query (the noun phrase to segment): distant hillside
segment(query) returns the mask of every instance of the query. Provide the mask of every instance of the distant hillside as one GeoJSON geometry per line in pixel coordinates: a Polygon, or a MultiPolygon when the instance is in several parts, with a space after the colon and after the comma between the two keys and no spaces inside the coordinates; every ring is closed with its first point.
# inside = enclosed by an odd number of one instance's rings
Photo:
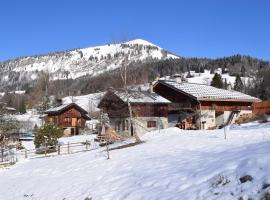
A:
{"type": "MultiPolygon", "coordinates": [[[[259,70],[266,69],[270,69],[270,63],[266,61],[261,60],[247,56],[236,55],[236,56],[222,58],[218,59],[196,58],[189,58],[169,59],[165,60],[146,63],[141,63],[137,62],[133,63],[128,66],[128,70],[127,77],[129,85],[133,85],[146,83],[155,80],[156,77],[160,77],[169,76],[175,74],[181,74],[186,72],[191,71],[199,72],[206,69],[213,72],[219,68],[223,69],[227,73],[232,76],[239,74],[246,77],[255,77],[259,70]]],[[[98,76],[92,77],[87,76],[81,77],[73,81],[63,80],[64,84],[63,85],[69,86],[69,91],[76,91],[82,94],[86,94],[104,90],[109,87],[113,87],[117,88],[122,87],[123,83],[120,76],[119,69],[109,71],[98,76]]],[[[56,81],[59,87],[59,82],[56,81]]]]}
{"type": "Polygon", "coordinates": [[[111,44],[81,49],[77,49],[63,52],[52,53],[47,55],[43,55],[24,57],[10,60],[0,63],[0,91],[7,89],[17,89],[23,87],[47,73],[48,73],[51,80],[75,79],[79,77],[86,76],[94,77],[108,71],[116,69],[123,65],[123,64],[128,65],[134,62],[140,62],[145,63],[172,58],[178,58],[178,57],[151,43],[141,39],[137,39],[128,42],[116,44],[111,44]]]}
{"type": "MultiPolygon", "coordinates": [[[[126,66],[127,70],[127,81],[128,85],[135,85],[147,83],[152,81],[159,77],[163,77],[178,74],[182,75],[192,71],[198,74],[207,69],[212,75],[219,67],[222,73],[226,73],[230,80],[234,80],[234,76],[238,74],[246,80],[253,81],[245,85],[245,92],[251,95],[264,99],[270,99],[270,62],[248,56],[236,55],[217,59],[199,58],[189,58],[179,57],[155,45],[144,40],[134,40],[129,42],[75,50],[40,56],[25,57],[0,63],[0,95],[12,91],[25,90],[26,94],[24,96],[25,101],[30,107],[44,101],[44,96],[54,96],[57,98],[73,95],[84,95],[103,91],[110,87],[119,88],[123,87],[123,82],[121,78],[120,71],[121,67],[126,66]]],[[[14,101],[14,95],[5,95],[3,100],[16,107],[19,105],[18,100],[14,101]]],[[[211,75],[208,75],[204,83],[209,84],[211,75]]],[[[232,86],[234,81],[230,81],[232,86]]]]}

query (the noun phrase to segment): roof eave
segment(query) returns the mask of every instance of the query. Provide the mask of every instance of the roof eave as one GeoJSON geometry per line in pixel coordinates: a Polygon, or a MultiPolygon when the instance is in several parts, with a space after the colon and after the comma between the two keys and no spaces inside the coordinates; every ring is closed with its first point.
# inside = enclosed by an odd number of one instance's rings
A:
{"type": "Polygon", "coordinates": [[[171,102],[130,102],[130,104],[171,104],[171,102]]]}
{"type": "Polygon", "coordinates": [[[253,99],[216,99],[202,98],[198,98],[198,101],[217,101],[232,102],[251,102],[251,103],[255,102],[259,102],[262,100],[256,99],[251,100],[253,99]]]}
{"type": "Polygon", "coordinates": [[[185,95],[186,95],[199,103],[199,99],[196,97],[177,88],[172,86],[171,85],[166,83],[166,82],[162,80],[158,80],[153,86],[153,89],[157,84],[161,83],[159,84],[163,84],[172,89],[185,95]]]}

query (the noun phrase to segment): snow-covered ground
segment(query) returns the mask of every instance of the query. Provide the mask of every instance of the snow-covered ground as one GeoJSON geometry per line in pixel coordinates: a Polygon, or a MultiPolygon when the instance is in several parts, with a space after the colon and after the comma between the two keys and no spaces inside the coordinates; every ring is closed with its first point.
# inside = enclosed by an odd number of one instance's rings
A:
{"type": "MultiPolygon", "coordinates": [[[[195,73],[195,71],[190,71],[191,76],[193,76],[194,77],[187,78],[187,81],[191,83],[203,84],[210,85],[212,80],[214,76],[214,74],[212,74],[211,75],[210,70],[204,70],[204,73],[195,73]]],[[[229,73],[227,73],[221,74],[222,70],[223,69],[219,68],[215,70],[215,74],[216,73],[220,74],[224,82],[226,79],[227,84],[230,84],[232,88],[234,85],[236,77],[234,76],[230,76],[229,73]]],[[[249,79],[248,77],[241,77],[242,82],[243,82],[247,84],[249,79]]],[[[187,72],[183,74],[186,77],[188,73],[187,72]]]]}
{"type": "Polygon", "coordinates": [[[15,119],[24,124],[22,124],[23,127],[21,128],[29,129],[33,128],[36,124],[38,127],[42,125],[42,120],[40,119],[40,115],[35,112],[37,111],[31,110],[26,110],[28,111],[24,114],[18,115],[20,114],[14,115],[12,115],[15,119]]]}
{"type": "Polygon", "coordinates": [[[23,161],[7,169],[0,169],[0,199],[11,200],[29,199],[40,200],[54,199],[77,200],[84,200],[87,196],[95,200],[108,199],[127,200],[174,200],[184,199],[191,200],[219,199],[226,200],[245,198],[259,199],[263,194],[270,191],[270,147],[270,124],[259,124],[253,123],[238,127],[232,127],[228,132],[228,140],[223,139],[223,130],[201,131],[186,131],[175,128],[166,129],[160,132],[150,132],[143,137],[144,143],[132,147],[111,151],[111,159],[107,160],[102,149],[82,153],[46,158],[42,158],[23,161]],[[253,180],[241,184],[239,178],[245,175],[251,175],[253,180]]]}

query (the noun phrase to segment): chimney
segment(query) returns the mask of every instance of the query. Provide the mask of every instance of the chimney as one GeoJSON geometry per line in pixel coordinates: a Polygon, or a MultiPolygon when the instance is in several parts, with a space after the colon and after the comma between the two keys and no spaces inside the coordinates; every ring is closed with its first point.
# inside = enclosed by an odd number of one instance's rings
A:
{"type": "Polygon", "coordinates": [[[150,82],[149,85],[149,91],[150,93],[154,93],[153,90],[153,82],[150,82]]]}
{"type": "Polygon", "coordinates": [[[160,75],[157,75],[155,79],[155,81],[158,81],[160,79],[160,75]]]}
{"type": "Polygon", "coordinates": [[[56,99],[56,102],[57,106],[63,105],[61,104],[63,103],[61,98],[57,98],[59,99],[56,99]]]}
{"type": "Polygon", "coordinates": [[[175,78],[175,80],[177,83],[181,83],[182,81],[183,80],[179,77],[175,78]]]}
{"type": "Polygon", "coordinates": [[[107,91],[112,92],[113,92],[114,88],[113,87],[109,87],[108,86],[107,91]]]}
{"type": "Polygon", "coordinates": [[[171,77],[176,81],[174,82],[181,83],[182,81],[182,75],[180,74],[175,74],[171,77]]]}

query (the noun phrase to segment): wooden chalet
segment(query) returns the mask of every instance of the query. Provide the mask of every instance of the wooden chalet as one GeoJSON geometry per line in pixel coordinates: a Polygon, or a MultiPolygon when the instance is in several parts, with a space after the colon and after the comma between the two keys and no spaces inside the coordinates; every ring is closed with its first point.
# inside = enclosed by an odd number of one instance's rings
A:
{"type": "Polygon", "coordinates": [[[266,115],[270,115],[270,101],[264,101],[260,102],[255,102],[252,107],[253,109],[253,116],[266,115]]]}
{"type": "Polygon", "coordinates": [[[171,106],[169,108],[169,121],[174,121],[181,129],[210,129],[226,125],[226,124],[241,121],[241,119],[251,117],[252,115],[252,103],[261,101],[259,99],[236,91],[220,89],[207,85],[182,82],[178,82],[171,80],[158,80],[153,86],[153,91],[172,102],[171,106]]]}
{"type": "Polygon", "coordinates": [[[6,103],[2,102],[0,102],[0,112],[7,114],[16,114],[17,110],[13,107],[8,107],[6,103]]]}
{"type": "Polygon", "coordinates": [[[85,110],[76,104],[74,103],[69,103],[71,104],[66,104],[53,108],[49,109],[45,111],[45,114],[47,114],[46,120],[46,123],[52,123],[62,127],[65,129],[64,132],[65,135],[77,135],[79,134],[79,130],[84,128],[86,120],[90,120],[90,117],[86,114],[89,114],[85,110]]]}
{"type": "Polygon", "coordinates": [[[142,134],[148,131],[155,130],[160,128],[164,128],[168,127],[168,119],[167,121],[168,113],[168,106],[171,102],[164,98],[154,93],[147,91],[139,91],[129,90],[127,95],[123,90],[110,90],[103,96],[97,108],[101,108],[103,112],[108,114],[112,128],[114,128],[118,133],[126,135],[133,136],[135,130],[137,134],[142,134]],[[129,100],[132,110],[132,115],[134,119],[134,124],[130,124],[129,115],[128,102],[129,100]]]}

